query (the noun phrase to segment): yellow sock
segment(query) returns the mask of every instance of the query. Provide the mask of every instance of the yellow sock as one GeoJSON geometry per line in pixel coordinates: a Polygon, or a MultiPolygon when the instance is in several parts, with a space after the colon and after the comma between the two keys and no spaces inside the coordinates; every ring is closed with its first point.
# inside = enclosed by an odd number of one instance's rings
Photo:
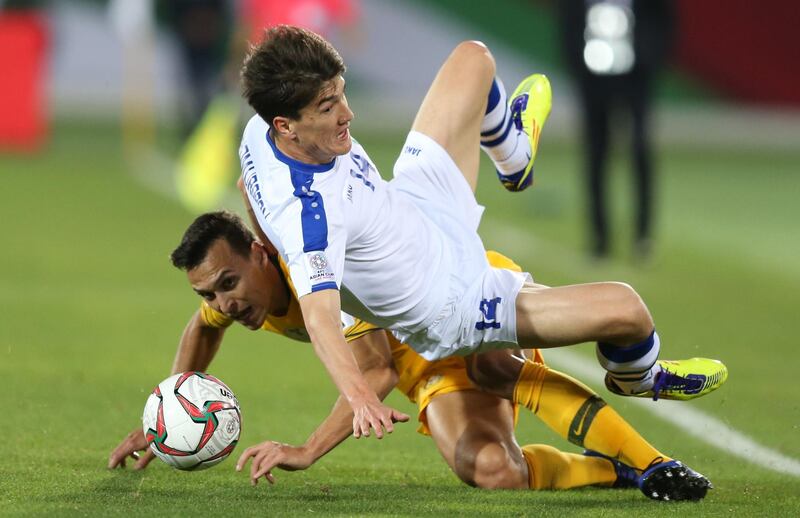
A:
{"type": "Polygon", "coordinates": [[[617,477],[613,465],[605,459],[562,452],[553,447],[546,445],[525,445],[522,450],[529,469],[529,488],[538,490],[547,489],[567,489],[591,485],[611,485],[615,482],[617,477]]]}
{"type": "Polygon", "coordinates": [[[658,451],[643,438],[614,410],[585,385],[571,377],[534,362],[526,360],[514,391],[514,401],[530,409],[546,424],[557,433],[574,444],[619,459],[624,463],[640,470],[646,468],[655,457],[669,458],[658,451]]]}

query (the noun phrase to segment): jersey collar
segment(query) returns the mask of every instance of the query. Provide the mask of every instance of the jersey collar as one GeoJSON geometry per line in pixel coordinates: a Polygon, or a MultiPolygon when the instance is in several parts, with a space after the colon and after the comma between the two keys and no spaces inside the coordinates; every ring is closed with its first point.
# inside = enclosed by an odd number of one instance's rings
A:
{"type": "Polygon", "coordinates": [[[330,162],[321,164],[308,164],[294,159],[284,154],[275,144],[268,130],[266,133],[266,139],[271,147],[276,158],[294,170],[305,173],[317,173],[326,172],[332,169],[337,158],[332,159],[330,162]]]}

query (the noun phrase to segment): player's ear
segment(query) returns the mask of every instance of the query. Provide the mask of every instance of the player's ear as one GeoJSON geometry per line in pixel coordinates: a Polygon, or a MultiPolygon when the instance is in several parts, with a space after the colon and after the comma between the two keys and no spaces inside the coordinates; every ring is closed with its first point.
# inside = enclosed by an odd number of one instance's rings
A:
{"type": "Polygon", "coordinates": [[[273,118],[272,124],[274,131],[279,137],[294,138],[294,132],[292,126],[292,122],[289,118],[281,116],[277,116],[273,118]]]}
{"type": "Polygon", "coordinates": [[[278,251],[277,250],[272,243],[267,240],[264,244],[258,241],[253,241],[251,247],[254,252],[264,255],[267,260],[271,257],[274,257],[278,255],[278,251]]]}

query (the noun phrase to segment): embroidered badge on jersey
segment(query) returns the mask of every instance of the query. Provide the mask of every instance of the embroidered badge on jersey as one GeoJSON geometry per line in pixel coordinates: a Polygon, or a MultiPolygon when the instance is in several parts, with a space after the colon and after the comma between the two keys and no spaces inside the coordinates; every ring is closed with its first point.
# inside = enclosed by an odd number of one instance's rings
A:
{"type": "Polygon", "coordinates": [[[326,256],[324,251],[314,251],[305,253],[305,259],[307,271],[309,276],[309,280],[313,290],[314,287],[325,283],[335,282],[334,274],[331,266],[326,256]]]}

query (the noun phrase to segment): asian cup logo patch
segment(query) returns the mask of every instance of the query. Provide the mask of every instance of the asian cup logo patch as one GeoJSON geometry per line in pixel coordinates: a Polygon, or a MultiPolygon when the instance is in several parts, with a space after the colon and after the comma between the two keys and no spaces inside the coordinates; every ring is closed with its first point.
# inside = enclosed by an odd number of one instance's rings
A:
{"type": "Polygon", "coordinates": [[[318,252],[313,254],[309,258],[309,263],[312,268],[318,270],[324,270],[327,268],[328,264],[327,260],[323,252],[318,252]]]}
{"type": "Polygon", "coordinates": [[[305,255],[306,264],[310,282],[312,287],[321,283],[330,282],[335,281],[334,275],[332,269],[324,251],[307,252],[305,255]]]}

